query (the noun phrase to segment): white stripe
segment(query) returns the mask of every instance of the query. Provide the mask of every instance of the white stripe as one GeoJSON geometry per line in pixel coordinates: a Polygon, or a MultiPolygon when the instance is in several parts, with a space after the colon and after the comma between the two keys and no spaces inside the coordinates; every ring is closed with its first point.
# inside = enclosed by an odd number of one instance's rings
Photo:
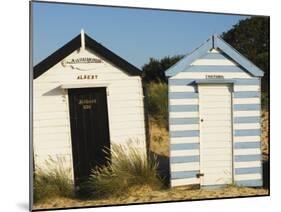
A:
{"type": "Polygon", "coordinates": [[[261,123],[238,123],[234,124],[234,130],[241,129],[259,129],[261,127],[260,124],[261,123]]]}
{"type": "Polygon", "coordinates": [[[217,75],[221,76],[226,79],[241,78],[246,78],[248,79],[253,77],[248,74],[249,73],[243,72],[229,72],[225,73],[219,72],[181,72],[179,73],[173,77],[171,78],[174,79],[206,79],[206,76],[209,75],[217,75]]]}
{"type": "Polygon", "coordinates": [[[169,92],[195,92],[195,88],[196,87],[190,86],[184,85],[186,86],[170,86],[169,88],[169,92]]]}
{"type": "Polygon", "coordinates": [[[199,170],[199,162],[191,162],[189,163],[179,163],[171,164],[171,170],[172,172],[179,171],[194,171],[199,170]]]}
{"type": "Polygon", "coordinates": [[[170,131],[185,130],[199,130],[199,125],[197,124],[192,124],[190,125],[170,125],[170,131]]]}
{"type": "Polygon", "coordinates": [[[234,149],[234,155],[250,155],[261,154],[261,149],[259,148],[255,148],[257,149],[234,149]]]}
{"type": "Polygon", "coordinates": [[[235,85],[234,87],[234,91],[258,91],[260,90],[259,85],[235,85]]]}
{"type": "Polygon", "coordinates": [[[260,99],[258,98],[233,98],[233,104],[258,104],[260,103],[260,99]]]}
{"type": "Polygon", "coordinates": [[[173,144],[188,143],[198,143],[199,141],[199,137],[172,137],[174,138],[170,138],[170,143],[173,144]]]}
{"type": "Polygon", "coordinates": [[[172,187],[177,186],[186,185],[197,184],[199,183],[199,179],[197,178],[188,178],[186,179],[175,179],[171,180],[171,185],[172,187]]]}
{"type": "Polygon", "coordinates": [[[249,174],[235,175],[235,180],[239,181],[240,180],[257,180],[262,179],[262,177],[260,173],[255,173],[257,174],[249,174]]]}
{"type": "Polygon", "coordinates": [[[169,99],[170,106],[171,105],[194,105],[198,104],[198,99],[169,99]]]}
{"type": "Polygon", "coordinates": [[[236,117],[247,117],[256,116],[260,116],[260,111],[233,111],[233,116],[236,117]]]}
{"type": "Polygon", "coordinates": [[[234,142],[256,142],[260,141],[260,136],[234,136],[234,142]]]}
{"type": "Polygon", "coordinates": [[[261,161],[250,161],[246,162],[235,162],[234,165],[235,168],[244,168],[257,167],[261,167],[261,161]]]}
{"type": "Polygon", "coordinates": [[[212,49],[207,52],[211,53],[222,53],[218,50],[216,49],[212,49]]]}
{"type": "Polygon", "coordinates": [[[199,151],[198,149],[196,150],[175,150],[170,152],[170,155],[171,157],[176,156],[192,156],[199,155],[199,151]]]}
{"type": "Polygon", "coordinates": [[[191,118],[198,117],[199,115],[199,113],[197,112],[170,112],[169,114],[170,118],[191,118]]]}
{"type": "Polygon", "coordinates": [[[206,66],[210,65],[225,66],[235,66],[237,65],[233,62],[227,59],[199,59],[195,61],[190,65],[200,65],[205,66],[206,64],[206,66]]]}
{"type": "MultiPolygon", "coordinates": [[[[219,134],[220,133],[216,132],[212,133],[213,132],[205,133],[204,131],[204,135],[205,135],[207,139],[205,139],[209,141],[220,140],[224,140],[228,138],[230,141],[230,137],[229,133],[230,135],[229,131],[225,131],[227,132],[223,132],[219,134]]],[[[218,141],[218,145],[221,145],[225,143],[226,142],[221,142],[219,143],[218,141]]],[[[213,144],[208,144],[209,145],[211,146],[213,144]]],[[[207,146],[207,142],[206,144],[207,146]]]]}

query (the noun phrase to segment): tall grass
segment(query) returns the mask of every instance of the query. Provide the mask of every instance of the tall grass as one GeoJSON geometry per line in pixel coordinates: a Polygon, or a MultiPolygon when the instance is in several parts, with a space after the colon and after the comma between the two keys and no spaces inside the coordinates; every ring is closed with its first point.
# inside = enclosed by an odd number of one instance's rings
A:
{"type": "Polygon", "coordinates": [[[74,193],[73,183],[71,179],[71,168],[65,168],[66,161],[64,157],[58,157],[54,158],[50,157],[46,160],[43,168],[36,166],[34,174],[34,201],[35,203],[51,197],[72,197],[74,193]]]}
{"type": "Polygon", "coordinates": [[[111,151],[111,162],[106,166],[93,170],[86,185],[89,193],[89,197],[98,198],[126,194],[129,190],[131,188],[135,186],[148,186],[153,189],[157,189],[161,188],[162,184],[160,179],[156,170],[158,165],[155,158],[151,158],[147,159],[145,152],[140,151],[131,145],[125,145],[127,146],[113,144],[111,150],[105,150],[109,156],[111,151]]]}
{"type": "Polygon", "coordinates": [[[148,112],[149,116],[155,120],[157,124],[163,127],[168,127],[168,87],[166,83],[150,83],[146,85],[147,91],[147,96],[148,112]]]}

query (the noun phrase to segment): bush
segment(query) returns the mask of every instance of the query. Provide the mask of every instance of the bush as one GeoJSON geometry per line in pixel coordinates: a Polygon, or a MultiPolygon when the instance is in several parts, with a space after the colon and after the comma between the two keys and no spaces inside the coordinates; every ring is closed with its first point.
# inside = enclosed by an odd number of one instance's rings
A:
{"type": "Polygon", "coordinates": [[[266,92],[262,92],[261,97],[261,101],[262,109],[268,111],[269,107],[268,109],[269,106],[268,103],[269,105],[269,100],[268,93],[266,92]]]}
{"type": "Polygon", "coordinates": [[[100,167],[92,171],[88,181],[85,185],[89,193],[89,197],[96,198],[120,195],[128,193],[129,189],[135,186],[148,186],[153,189],[159,189],[162,185],[161,181],[157,173],[157,167],[156,158],[152,158],[147,159],[145,152],[142,152],[128,144],[125,148],[124,146],[113,144],[111,150],[106,150],[107,155],[111,155],[111,162],[109,162],[107,166],[100,167]]]}
{"type": "Polygon", "coordinates": [[[161,126],[168,127],[168,87],[166,83],[151,83],[147,84],[147,96],[148,112],[149,116],[155,120],[161,126]]]}
{"type": "Polygon", "coordinates": [[[57,157],[56,159],[49,157],[45,162],[46,167],[44,169],[39,167],[35,167],[34,178],[34,202],[38,202],[51,197],[72,197],[74,193],[74,187],[73,183],[71,179],[71,169],[65,168],[65,159],[61,157],[57,157]]]}

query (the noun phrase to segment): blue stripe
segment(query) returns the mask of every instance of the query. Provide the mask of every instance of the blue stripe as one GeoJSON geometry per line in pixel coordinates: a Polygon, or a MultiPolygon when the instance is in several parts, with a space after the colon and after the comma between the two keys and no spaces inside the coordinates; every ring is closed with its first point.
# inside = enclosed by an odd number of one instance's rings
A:
{"type": "Polygon", "coordinates": [[[169,122],[171,125],[175,125],[190,124],[198,124],[199,122],[199,118],[171,118],[170,117],[169,122]]]}
{"type": "Polygon", "coordinates": [[[170,136],[173,137],[195,137],[199,136],[199,130],[183,130],[181,131],[170,131],[170,136]]]}
{"type": "Polygon", "coordinates": [[[252,116],[254,117],[234,117],[234,123],[260,123],[260,117],[256,116],[252,116]]]}
{"type": "Polygon", "coordinates": [[[198,93],[192,92],[170,92],[169,94],[169,98],[174,99],[179,99],[194,98],[198,98],[198,93]]]}
{"type": "Polygon", "coordinates": [[[171,172],[171,177],[172,179],[176,179],[191,178],[196,178],[196,175],[200,172],[198,171],[178,171],[174,172],[171,172]]]}
{"type": "Polygon", "coordinates": [[[215,185],[202,185],[201,184],[200,189],[207,189],[205,190],[210,189],[216,189],[223,188],[229,185],[227,184],[219,184],[215,185]]]}
{"type": "Polygon", "coordinates": [[[256,91],[240,91],[238,92],[234,92],[233,95],[234,98],[249,98],[260,97],[260,92],[256,91]]]}
{"type": "Polygon", "coordinates": [[[258,155],[243,155],[235,156],[235,162],[240,162],[255,161],[260,161],[262,159],[260,154],[258,155]]]}
{"type": "Polygon", "coordinates": [[[237,149],[242,149],[255,148],[259,148],[261,147],[261,143],[259,142],[237,142],[239,143],[234,143],[234,148],[237,149]]]}
{"type": "Polygon", "coordinates": [[[194,66],[190,66],[183,72],[223,72],[221,73],[228,72],[244,72],[240,67],[236,66],[222,66],[210,65],[206,66],[198,65],[192,65],[194,66]]]}
{"type": "MultiPolygon", "coordinates": [[[[193,85],[196,80],[203,80],[201,79],[169,79],[169,85],[193,85]]],[[[259,79],[248,79],[232,78],[234,79],[231,79],[235,81],[235,85],[260,85],[260,83],[259,79]]]]}
{"type": "Polygon", "coordinates": [[[171,151],[178,150],[188,150],[195,149],[199,149],[199,143],[186,143],[182,144],[171,144],[171,151]]]}
{"type": "Polygon", "coordinates": [[[234,130],[234,136],[259,136],[261,133],[260,129],[245,129],[241,130],[234,130]]]}
{"type": "Polygon", "coordinates": [[[169,105],[169,111],[172,112],[191,112],[198,111],[199,106],[197,105],[169,105]]]}
{"type": "Polygon", "coordinates": [[[169,79],[169,85],[180,85],[178,86],[183,85],[188,85],[193,84],[195,80],[193,79],[169,79]]]}
{"type": "Polygon", "coordinates": [[[262,171],[261,167],[251,167],[247,168],[236,168],[235,170],[235,174],[249,174],[262,173],[262,171]]]}
{"type": "Polygon", "coordinates": [[[254,187],[258,187],[263,186],[263,184],[262,180],[240,180],[242,181],[237,181],[234,183],[238,186],[243,186],[254,187]]]}
{"type": "Polygon", "coordinates": [[[258,83],[260,83],[259,79],[255,79],[251,78],[253,79],[236,79],[235,81],[235,85],[261,85],[258,83]]]}
{"type": "Polygon", "coordinates": [[[171,163],[179,163],[194,162],[199,162],[199,156],[175,156],[170,158],[171,163]]]}
{"type": "Polygon", "coordinates": [[[250,111],[260,110],[260,104],[234,104],[233,108],[235,112],[236,111],[247,111],[252,110],[250,111]]]}
{"type": "Polygon", "coordinates": [[[205,55],[200,58],[201,59],[227,59],[223,54],[219,53],[209,53],[205,55]]]}

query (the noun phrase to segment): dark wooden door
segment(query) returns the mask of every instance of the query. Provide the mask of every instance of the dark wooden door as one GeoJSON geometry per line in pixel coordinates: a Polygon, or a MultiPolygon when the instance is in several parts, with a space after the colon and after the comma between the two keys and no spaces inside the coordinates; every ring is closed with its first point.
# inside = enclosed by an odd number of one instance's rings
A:
{"type": "Polygon", "coordinates": [[[110,147],[109,129],[106,88],[81,88],[77,89],[68,89],[69,101],[69,105],[71,128],[72,149],[75,184],[76,188],[78,188],[80,183],[87,179],[91,170],[97,166],[105,165],[107,161],[108,155],[105,154],[104,149],[110,147]]]}

